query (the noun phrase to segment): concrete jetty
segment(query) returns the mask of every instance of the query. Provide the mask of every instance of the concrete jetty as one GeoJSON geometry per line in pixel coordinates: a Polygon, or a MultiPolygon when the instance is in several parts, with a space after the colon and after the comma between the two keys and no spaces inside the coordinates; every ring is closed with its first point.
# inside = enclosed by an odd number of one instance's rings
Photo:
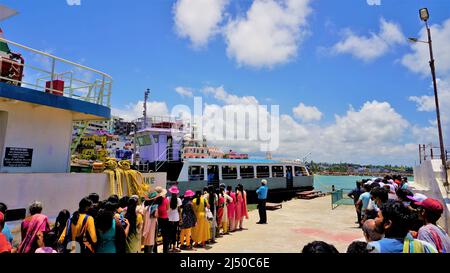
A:
{"type": "Polygon", "coordinates": [[[245,230],[235,232],[216,239],[218,243],[207,245],[206,249],[199,248],[192,251],[195,253],[300,253],[304,245],[315,240],[321,240],[334,245],[340,253],[345,252],[348,246],[355,239],[363,238],[362,232],[355,223],[356,219],[356,214],[353,206],[340,206],[333,210],[331,208],[331,198],[329,195],[324,197],[308,200],[295,199],[283,203],[282,209],[271,211],[267,211],[268,219],[268,224],[264,225],[255,224],[259,219],[257,210],[254,210],[249,213],[249,219],[244,221],[244,226],[245,230]]]}

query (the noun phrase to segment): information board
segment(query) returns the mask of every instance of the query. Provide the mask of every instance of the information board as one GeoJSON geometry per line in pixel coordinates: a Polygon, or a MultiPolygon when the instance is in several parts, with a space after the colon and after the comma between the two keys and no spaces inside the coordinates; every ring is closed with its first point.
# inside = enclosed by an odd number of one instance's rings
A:
{"type": "Polygon", "coordinates": [[[33,149],[28,148],[6,147],[5,155],[3,163],[4,168],[5,167],[31,167],[32,163],[32,159],[33,149]]]}

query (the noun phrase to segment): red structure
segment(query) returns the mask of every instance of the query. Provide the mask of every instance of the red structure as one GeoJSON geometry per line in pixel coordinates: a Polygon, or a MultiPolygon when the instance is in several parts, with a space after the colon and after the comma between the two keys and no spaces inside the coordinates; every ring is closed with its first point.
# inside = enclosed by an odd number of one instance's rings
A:
{"type": "Polygon", "coordinates": [[[53,80],[53,87],[52,85],[52,81],[47,81],[46,84],[46,92],[49,93],[62,96],[63,95],[64,87],[64,81],[60,80],[53,80]]]}

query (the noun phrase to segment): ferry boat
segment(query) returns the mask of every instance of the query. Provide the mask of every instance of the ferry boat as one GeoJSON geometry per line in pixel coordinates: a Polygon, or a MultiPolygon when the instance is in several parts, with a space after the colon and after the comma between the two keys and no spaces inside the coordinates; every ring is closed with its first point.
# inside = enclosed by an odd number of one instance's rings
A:
{"type": "MultiPolygon", "coordinates": [[[[241,154],[231,151],[225,154],[218,151],[217,147],[209,149],[205,136],[199,138],[196,125],[185,125],[182,121],[167,117],[152,117],[147,120],[148,127],[138,130],[135,135],[135,147],[140,159],[139,170],[145,172],[167,172],[167,187],[176,184],[182,193],[188,189],[195,190],[202,190],[205,186],[212,185],[218,188],[221,183],[234,188],[241,183],[247,191],[254,191],[260,186],[262,178],[267,180],[270,191],[294,192],[313,188],[313,177],[305,165],[299,161],[290,161],[266,159],[252,159],[246,154],[241,154]]],[[[138,124],[144,124],[140,120],[138,124]]]]}

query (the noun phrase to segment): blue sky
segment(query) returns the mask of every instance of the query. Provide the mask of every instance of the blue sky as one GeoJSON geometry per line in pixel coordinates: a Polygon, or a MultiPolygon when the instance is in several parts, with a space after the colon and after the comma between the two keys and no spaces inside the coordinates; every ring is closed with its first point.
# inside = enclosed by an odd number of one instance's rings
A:
{"type": "MultiPolygon", "coordinates": [[[[283,157],[297,157],[324,145],[320,142],[302,141],[302,137],[311,138],[313,133],[323,136],[325,143],[328,135],[335,136],[333,130],[357,130],[348,134],[359,134],[358,130],[367,130],[376,135],[387,128],[382,121],[364,122],[364,103],[382,107],[372,113],[382,116],[392,110],[394,114],[386,119],[387,123],[398,120],[407,122],[399,129],[393,128],[390,137],[380,134],[378,139],[356,142],[344,150],[328,148],[312,153],[311,160],[348,161],[366,163],[388,163],[413,165],[417,160],[416,145],[421,141],[438,141],[431,135],[433,124],[429,122],[435,118],[434,109],[418,112],[418,105],[424,105],[428,96],[432,95],[430,75],[425,69],[414,71],[413,64],[404,62],[404,56],[410,54],[412,59],[426,63],[422,50],[413,48],[427,45],[411,45],[401,38],[418,36],[423,24],[418,17],[418,9],[426,5],[431,13],[430,23],[442,26],[450,16],[450,2],[443,0],[381,0],[381,5],[369,5],[366,0],[337,1],[325,0],[291,0],[302,6],[296,11],[289,11],[287,0],[246,1],[228,0],[209,0],[221,4],[218,22],[212,26],[214,33],[196,44],[192,37],[204,31],[204,25],[196,25],[198,21],[182,21],[192,14],[207,18],[213,9],[196,10],[193,4],[182,10],[175,7],[196,0],[155,0],[149,1],[81,0],[80,6],[69,6],[65,0],[30,1],[6,0],[4,4],[18,10],[20,14],[1,23],[6,38],[104,71],[114,78],[112,107],[136,115],[133,106],[140,101],[146,88],[152,89],[150,100],[166,104],[168,109],[177,104],[192,105],[192,98],[178,95],[174,88],[183,87],[203,96],[205,103],[222,106],[228,103],[215,97],[213,92],[207,96],[201,91],[206,87],[223,87],[224,92],[240,97],[253,97],[261,104],[279,104],[281,114],[291,117],[296,126],[282,124],[281,134],[285,134],[284,125],[307,130],[310,135],[293,133],[291,138],[300,138],[273,152],[283,157]],[[297,22],[283,22],[285,31],[295,37],[293,42],[287,37],[287,43],[294,48],[287,57],[279,57],[276,61],[269,59],[279,48],[275,46],[261,55],[244,55],[251,39],[259,39],[258,33],[268,27],[277,35],[280,19],[287,14],[296,18],[297,22]],[[259,19],[251,24],[249,12],[258,2],[278,5],[286,13],[261,26],[259,19]],[[387,49],[375,48],[375,56],[367,56],[367,45],[363,43],[359,47],[342,44],[349,38],[373,38],[372,33],[380,38],[369,43],[379,42],[387,49]],[[246,21],[255,28],[251,35],[232,41],[239,30],[237,23],[246,21]],[[399,31],[389,36],[383,36],[380,29],[382,20],[399,31]],[[298,110],[298,116],[292,110],[302,102],[307,108],[298,110]],[[319,118],[303,112],[314,112],[313,107],[322,114],[319,118]],[[365,128],[357,124],[371,124],[379,128],[365,128]],[[360,149],[367,146],[375,147],[372,152],[360,149]],[[339,125],[336,114],[345,120],[339,125]],[[355,117],[348,113],[351,104],[355,117]],[[303,146],[299,142],[309,143],[303,146]]],[[[445,83],[450,81],[450,70],[447,64],[438,64],[438,77],[445,83]]],[[[352,138],[346,135],[331,141],[333,147],[342,145],[352,138]]],[[[450,60],[450,52],[441,49],[435,59],[450,60]]],[[[229,143],[227,146],[260,154],[257,150],[229,143]]],[[[443,30],[439,41],[450,41],[447,32],[443,30]]],[[[444,138],[450,145],[450,134],[444,138]]],[[[261,40],[271,39],[270,35],[261,40]]],[[[450,102],[443,101],[443,106],[450,102]]]]}

